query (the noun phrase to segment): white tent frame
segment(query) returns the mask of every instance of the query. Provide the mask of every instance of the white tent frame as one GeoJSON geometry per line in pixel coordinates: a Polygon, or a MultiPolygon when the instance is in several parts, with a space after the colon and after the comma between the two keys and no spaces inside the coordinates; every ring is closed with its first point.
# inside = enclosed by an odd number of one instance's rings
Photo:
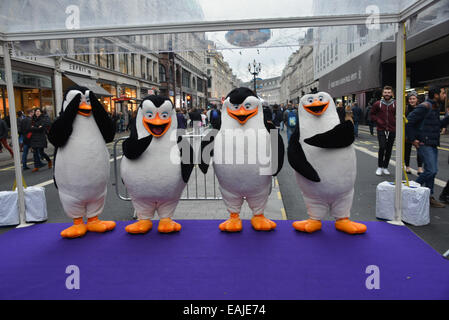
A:
{"type": "MultiPolygon", "coordinates": [[[[11,66],[12,48],[12,41],[48,40],[133,35],[145,35],[171,33],[205,32],[267,28],[273,29],[282,28],[297,28],[335,26],[364,25],[371,16],[367,14],[358,14],[354,15],[317,16],[309,17],[287,18],[218,21],[206,22],[171,24],[149,25],[140,26],[97,28],[77,30],[62,30],[16,33],[0,33],[0,40],[3,44],[6,83],[8,92],[13,92],[12,70],[11,66]]],[[[398,14],[379,14],[378,23],[396,23],[398,27],[398,33],[396,39],[396,106],[396,135],[397,139],[396,148],[395,191],[395,218],[391,223],[402,226],[402,192],[403,118],[405,83],[405,24],[408,19],[439,1],[437,0],[418,0],[398,14]]],[[[14,157],[15,174],[18,192],[18,201],[20,221],[19,227],[26,226],[24,193],[21,167],[14,95],[9,95],[9,109],[14,157]]]]}

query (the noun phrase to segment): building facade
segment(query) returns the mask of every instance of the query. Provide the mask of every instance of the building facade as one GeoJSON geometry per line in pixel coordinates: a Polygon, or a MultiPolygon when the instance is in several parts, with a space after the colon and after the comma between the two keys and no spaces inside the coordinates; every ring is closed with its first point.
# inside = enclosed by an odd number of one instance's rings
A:
{"type": "Polygon", "coordinates": [[[208,41],[208,49],[206,53],[206,62],[205,64],[207,76],[208,96],[208,100],[210,104],[221,105],[228,94],[233,89],[239,87],[241,82],[233,72],[232,68],[229,65],[224,59],[222,54],[216,50],[216,46],[212,41],[208,41]]]}
{"type": "Polygon", "coordinates": [[[284,104],[289,103],[299,103],[300,98],[304,95],[318,88],[318,81],[315,79],[314,60],[313,56],[314,52],[314,46],[312,45],[313,39],[313,29],[308,29],[305,38],[301,40],[302,46],[290,56],[280,78],[280,102],[284,104]]]}

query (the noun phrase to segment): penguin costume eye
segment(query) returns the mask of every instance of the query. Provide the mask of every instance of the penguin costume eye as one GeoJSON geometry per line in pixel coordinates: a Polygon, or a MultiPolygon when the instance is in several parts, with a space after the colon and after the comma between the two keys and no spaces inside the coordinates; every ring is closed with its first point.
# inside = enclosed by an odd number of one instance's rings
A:
{"type": "Polygon", "coordinates": [[[313,101],[313,97],[309,97],[307,100],[310,104],[313,103],[314,99],[313,101]]]}

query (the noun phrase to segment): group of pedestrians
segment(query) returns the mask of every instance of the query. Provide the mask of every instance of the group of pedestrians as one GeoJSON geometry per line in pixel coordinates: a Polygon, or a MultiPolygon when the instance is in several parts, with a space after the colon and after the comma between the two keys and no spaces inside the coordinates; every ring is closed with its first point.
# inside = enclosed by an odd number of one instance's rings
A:
{"type": "MultiPolygon", "coordinates": [[[[438,170],[438,147],[440,144],[440,135],[442,129],[449,125],[449,114],[440,121],[440,107],[446,102],[446,93],[444,87],[433,86],[429,88],[427,99],[420,104],[418,95],[415,91],[411,91],[407,97],[407,102],[406,113],[407,122],[405,126],[405,163],[407,173],[411,173],[410,162],[411,151],[414,146],[417,151],[418,178],[416,180],[417,183],[430,189],[430,205],[433,207],[442,208],[446,207],[444,203],[449,203],[449,180],[439,197],[439,201],[434,198],[434,183],[438,170]]],[[[393,90],[391,86],[384,86],[382,93],[382,99],[374,103],[370,108],[368,116],[372,126],[377,126],[377,134],[379,146],[378,157],[378,167],[376,171],[376,175],[389,175],[388,166],[391,157],[393,145],[395,141],[396,133],[396,102],[393,98],[393,90]]]]}
{"type": "MultiPolygon", "coordinates": [[[[30,109],[24,113],[20,111],[18,112],[17,123],[18,132],[19,136],[20,152],[22,152],[22,167],[24,171],[30,169],[27,164],[28,155],[31,148],[33,153],[34,167],[32,171],[33,173],[48,164],[48,168],[52,168],[52,161],[49,156],[45,153],[45,148],[47,148],[47,134],[51,125],[51,121],[45,109],[35,108],[37,109],[30,109]],[[41,161],[44,159],[48,162],[45,164],[41,161]]],[[[1,144],[10,152],[12,159],[14,156],[13,151],[7,141],[9,134],[9,128],[5,120],[0,119],[0,138],[1,144]]]]}

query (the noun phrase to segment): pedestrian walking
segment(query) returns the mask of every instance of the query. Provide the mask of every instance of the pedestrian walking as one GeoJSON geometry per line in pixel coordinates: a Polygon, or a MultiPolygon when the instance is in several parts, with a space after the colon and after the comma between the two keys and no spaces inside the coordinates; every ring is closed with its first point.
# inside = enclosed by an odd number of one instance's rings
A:
{"type": "Polygon", "coordinates": [[[186,129],[187,123],[187,121],[183,113],[182,113],[180,108],[177,108],[176,111],[177,121],[178,125],[178,129],[186,129]]]}
{"type": "Polygon", "coordinates": [[[23,133],[21,130],[21,124],[23,120],[25,117],[24,113],[22,111],[18,111],[17,116],[17,125],[19,138],[18,136],[19,141],[20,151],[21,152],[23,152],[23,133]]]}
{"type": "Polygon", "coordinates": [[[345,121],[346,113],[345,109],[346,109],[342,101],[340,101],[337,106],[336,110],[339,117],[340,123],[344,123],[345,121]]]}
{"type": "Polygon", "coordinates": [[[444,88],[440,87],[430,87],[427,100],[418,106],[407,116],[406,133],[408,138],[418,150],[424,164],[424,172],[416,178],[416,182],[430,189],[430,206],[443,209],[445,205],[434,198],[434,180],[438,171],[438,147],[440,144],[440,134],[441,128],[449,124],[449,116],[440,121],[440,103],[444,102],[446,98],[446,93],[444,88]]]}
{"type": "Polygon", "coordinates": [[[352,107],[351,109],[353,116],[354,129],[354,133],[355,137],[358,137],[358,131],[359,123],[362,119],[362,110],[358,105],[358,103],[354,102],[352,107]]]}
{"type": "Polygon", "coordinates": [[[373,137],[374,133],[374,123],[371,119],[371,113],[372,105],[371,100],[366,109],[365,116],[365,122],[369,127],[370,133],[373,137]]]}
{"type": "Polygon", "coordinates": [[[9,152],[10,153],[12,158],[14,158],[13,150],[12,150],[7,141],[9,130],[6,121],[2,119],[0,119],[0,144],[4,146],[9,152]]]}
{"type": "Polygon", "coordinates": [[[213,105],[213,107],[210,112],[210,123],[212,128],[218,130],[221,126],[221,114],[220,110],[218,110],[216,105],[213,105]]]}
{"type": "Polygon", "coordinates": [[[30,147],[31,137],[32,134],[31,129],[32,119],[34,114],[34,110],[30,108],[27,112],[27,114],[23,119],[21,123],[21,130],[23,134],[24,137],[23,142],[22,165],[23,170],[27,170],[30,169],[27,165],[28,155],[30,147]]]}
{"type": "Polygon", "coordinates": [[[371,119],[376,123],[377,129],[377,134],[379,146],[378,157],[378,167],[376,171],[376,175],[381,176],[382,174],[389,175],[388,167],[391,156],[393,145],[395,140],[396,118],[396,103],[393,97],[393,88],[390,86],[384,86],[382,93],[382,99],[374,103],[371,112],[371,119]]]}
{"type": "Polygon", "coordinates": [[[281,129],[281,125],[283,122],[283,114],[279,106],[275,104],[273,107],[273,123],[275,127],[279,130],[281,129]]]}
{"type": "MultiPolygon", "coordinates": [[[[418,104],[418,95],[416,91],[413,91],[408,94],[408,104],[405,113],[406,117],[415,109],[418,104]]],[[[410,162],[411,152],[413,144],[411,143],[414,141],[409,141],[407,138],[405,141],[404,160],[406,167],[406,172],[410,174],[411,174],[410,162]]],[[[420,155],[418,151],[418,149],[416,149],[417,153],[417,161],[418,169],[417,171],[419,176],[424,170],[423,167],[422,168],[423,163],[420,155]]]]}
{"type": "Polygon", "coordinates": [[[41,158],[45,158],[48,164],[48,168],[52,168],[52,162],[48,155],[43,151],[47,146],[47,133],[51,124],[49,123],[47,117],[43,116],[40,108],[36,108],[34,116],[31,126],[31,132],[30,145],[33,150],[34,154],[34,168],[31,172],[35,172],[39,170],[39,169],[45,165],[41,162],[41,158]]]}
{"type": "Polygon", "coordinates": [[[296,127],[299,124],[298,113],[296,109],[295,110],[292,104],[288,104],[288,108],[284,113],[283,118],[285,125],[287,129],[287,139],[289,143],[290,138],[294,131],[296,127]]]}

